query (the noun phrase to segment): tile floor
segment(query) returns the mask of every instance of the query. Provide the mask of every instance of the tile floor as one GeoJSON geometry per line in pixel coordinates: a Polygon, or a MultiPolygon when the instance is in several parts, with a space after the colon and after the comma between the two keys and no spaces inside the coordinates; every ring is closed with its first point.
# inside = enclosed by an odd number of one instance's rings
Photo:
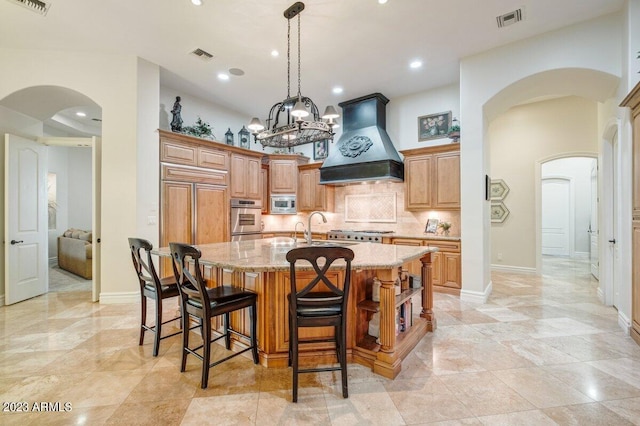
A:
{"type": "Polygon", "coordinates": [[[299,403],[290,403],[290,370],[257,367],[241,356],[212,369],[208,390],[199,389],[200,363],[190,357],[186,373],[179,373],[180,342],[178,336],[162,341],[159,358],[151,357],[151,339],[142,347],[137,346],[139,305],[103,305],[90,303],[90,283],[54,268],[51,273],[51,293],[0,310],[0,391],[3,408],[16,408],[5,403],[27,401],[30,413],[1,412],[0,425],[99,424],[241,424],[394,425],[417,424],[464,425],[615,425],[640,424],[640,347],[618,329],[616,310],[601,305],[596,298],[597,283],[590,277],[586,262],[545,258],[543,276],[493,272],[493,293],[486,305],[463,303],[456,297],[436,294],[437,332],[427,335],[404,362],[401,374],[394,380],[385,379],[356,364],[349,365],[350,398],[341,399],[337,373],[302,375],[299,403]],[[71,411],[34,412],[33,403],[71,403],[71,411]]]}

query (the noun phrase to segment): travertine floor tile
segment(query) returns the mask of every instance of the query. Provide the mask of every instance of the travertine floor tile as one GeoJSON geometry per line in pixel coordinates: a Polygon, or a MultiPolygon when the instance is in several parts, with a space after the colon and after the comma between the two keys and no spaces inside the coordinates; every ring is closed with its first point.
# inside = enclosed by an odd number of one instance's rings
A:
{"type": "Polygon", "coordinates": [[[550,408],[544,409],[545,414],[559,424],[564,425],[572,424],[581,425],[604,425],[629,426],[634,425],[623,417],[610,410],[606,407],[598,403],[592,403],[588,404],[583,404],[550,408]]]}

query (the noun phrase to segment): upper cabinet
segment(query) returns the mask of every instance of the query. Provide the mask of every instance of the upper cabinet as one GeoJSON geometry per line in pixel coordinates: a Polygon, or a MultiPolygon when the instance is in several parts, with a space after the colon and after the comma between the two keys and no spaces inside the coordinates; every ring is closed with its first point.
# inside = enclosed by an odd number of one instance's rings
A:
{"type": "Polygon", "coordinates": [[[273,154],[268,156],[269,172],[269,184],[270,194],[296,194],[298,186],[298,165],[307,164],[310,158],[298,155],[273,154]]]}
{"type": "Polygon", "coordinates": [[[297,199],[298,211],[334,211],[334,187],[320,184],[320,172],[321,162],[299,166],[298,185],[297,199]]]}
{"type": "Polygon", "coordinates": [[[629,107],[631,109],[633,133],[633,148],[632,152],[633,164],[633,182],[632,186],[633,196],[633,220],[640,220],[640,82],[635,87],[622,102],[621,106],[629,107]]]}
{"type": "Polygon", "coordinates": [[[163,131],[160,130],[160,161],[164,163],[169,163],[228,171],[229,169],[229,153],[225,150],[225,146],[214,142],[208,142],[204,140],[176,133],[163,131]]]}
{"type": "Polygon", "coordinates": [[[231,178],[230,193],[231,198],[262,199],[262,192],[261,175],[262,165],[261,154],[258,156],[251,156],[234,152],[231,155],[231,167],[230,174],[231,178]]]}
{"type": "Polygon", "coordinates": [[[405,181],[405,210],[416,211],[432,209],[443,210],[460,210],[460,165],[459,144],[451,144],[400,151],[404,155],[405,181]]]}

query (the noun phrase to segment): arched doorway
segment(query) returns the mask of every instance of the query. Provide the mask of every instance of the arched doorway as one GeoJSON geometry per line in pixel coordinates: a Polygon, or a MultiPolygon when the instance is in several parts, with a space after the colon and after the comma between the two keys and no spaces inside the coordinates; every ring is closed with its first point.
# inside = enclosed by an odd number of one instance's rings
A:
{"type": "MultiPolygon", "coordinates": [[[[47,205],[49,218],[46,233],[48,255],[38,261],[43,262],[57,258],[57,238],[69,228],[95,229],[100,223],[100,164],[101,108],[93,100],[79,92],[59,86],[35,86],[17,91],[0,100],[0,132],[8,135],[6,143],[20,140],[33,142],[45,147],[46,153],[42,160],[46,162],[48,193],[46,199],[31,203],[47,205]]],[[[88,286],[92,291],[94,301],[98,299],[100,281],[99,276],[100,254],[98,241],[92,241],[90,250],[93,254],[92,266],[94,278],[88,286]]],[[[8,260],[12,247],[8,247],[2,259],[2,272],[5,279],[5,286],[11,286],[14,274],[8,279],[13,264],[8,260]]],[[[3,211],[9,206],[2,200],[3,211]]],[[[8,186],[12,188],[18,187],[9,181],[8,186]]],[[[6,299],[7,303],[18,301],[6,299]]],[[[8,158],[9,168],[13,166],[8,158]]],[[[4,169],[1,178],[5,179],[4,169]]]]}

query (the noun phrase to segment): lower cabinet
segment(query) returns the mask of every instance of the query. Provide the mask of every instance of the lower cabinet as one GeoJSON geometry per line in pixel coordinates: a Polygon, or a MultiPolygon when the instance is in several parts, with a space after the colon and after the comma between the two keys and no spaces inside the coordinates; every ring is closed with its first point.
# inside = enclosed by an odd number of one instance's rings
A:
{"type": "MultiPolygon", "coordinates": [[[[391,244],[412,245],[421,245],[438,248],[438,252],[434,253],[432,268],[432,278],[434,291],[458,295],[460,294],[461,286],[461,242],[448,240],[426,240],[406,238],[393,238],[391,244]]],[[[412,274],[419,274],[420,262],[416,261],[410,264],[408,272],[412,274]]]]}
{"type": "Polygon", "coordinates": [[[631,337],[640,345],[640,218],[632,222],[632,252],[633,258],[632,262],[633,266],[632,273],[632,325],[630,333],[631,337]]]}

